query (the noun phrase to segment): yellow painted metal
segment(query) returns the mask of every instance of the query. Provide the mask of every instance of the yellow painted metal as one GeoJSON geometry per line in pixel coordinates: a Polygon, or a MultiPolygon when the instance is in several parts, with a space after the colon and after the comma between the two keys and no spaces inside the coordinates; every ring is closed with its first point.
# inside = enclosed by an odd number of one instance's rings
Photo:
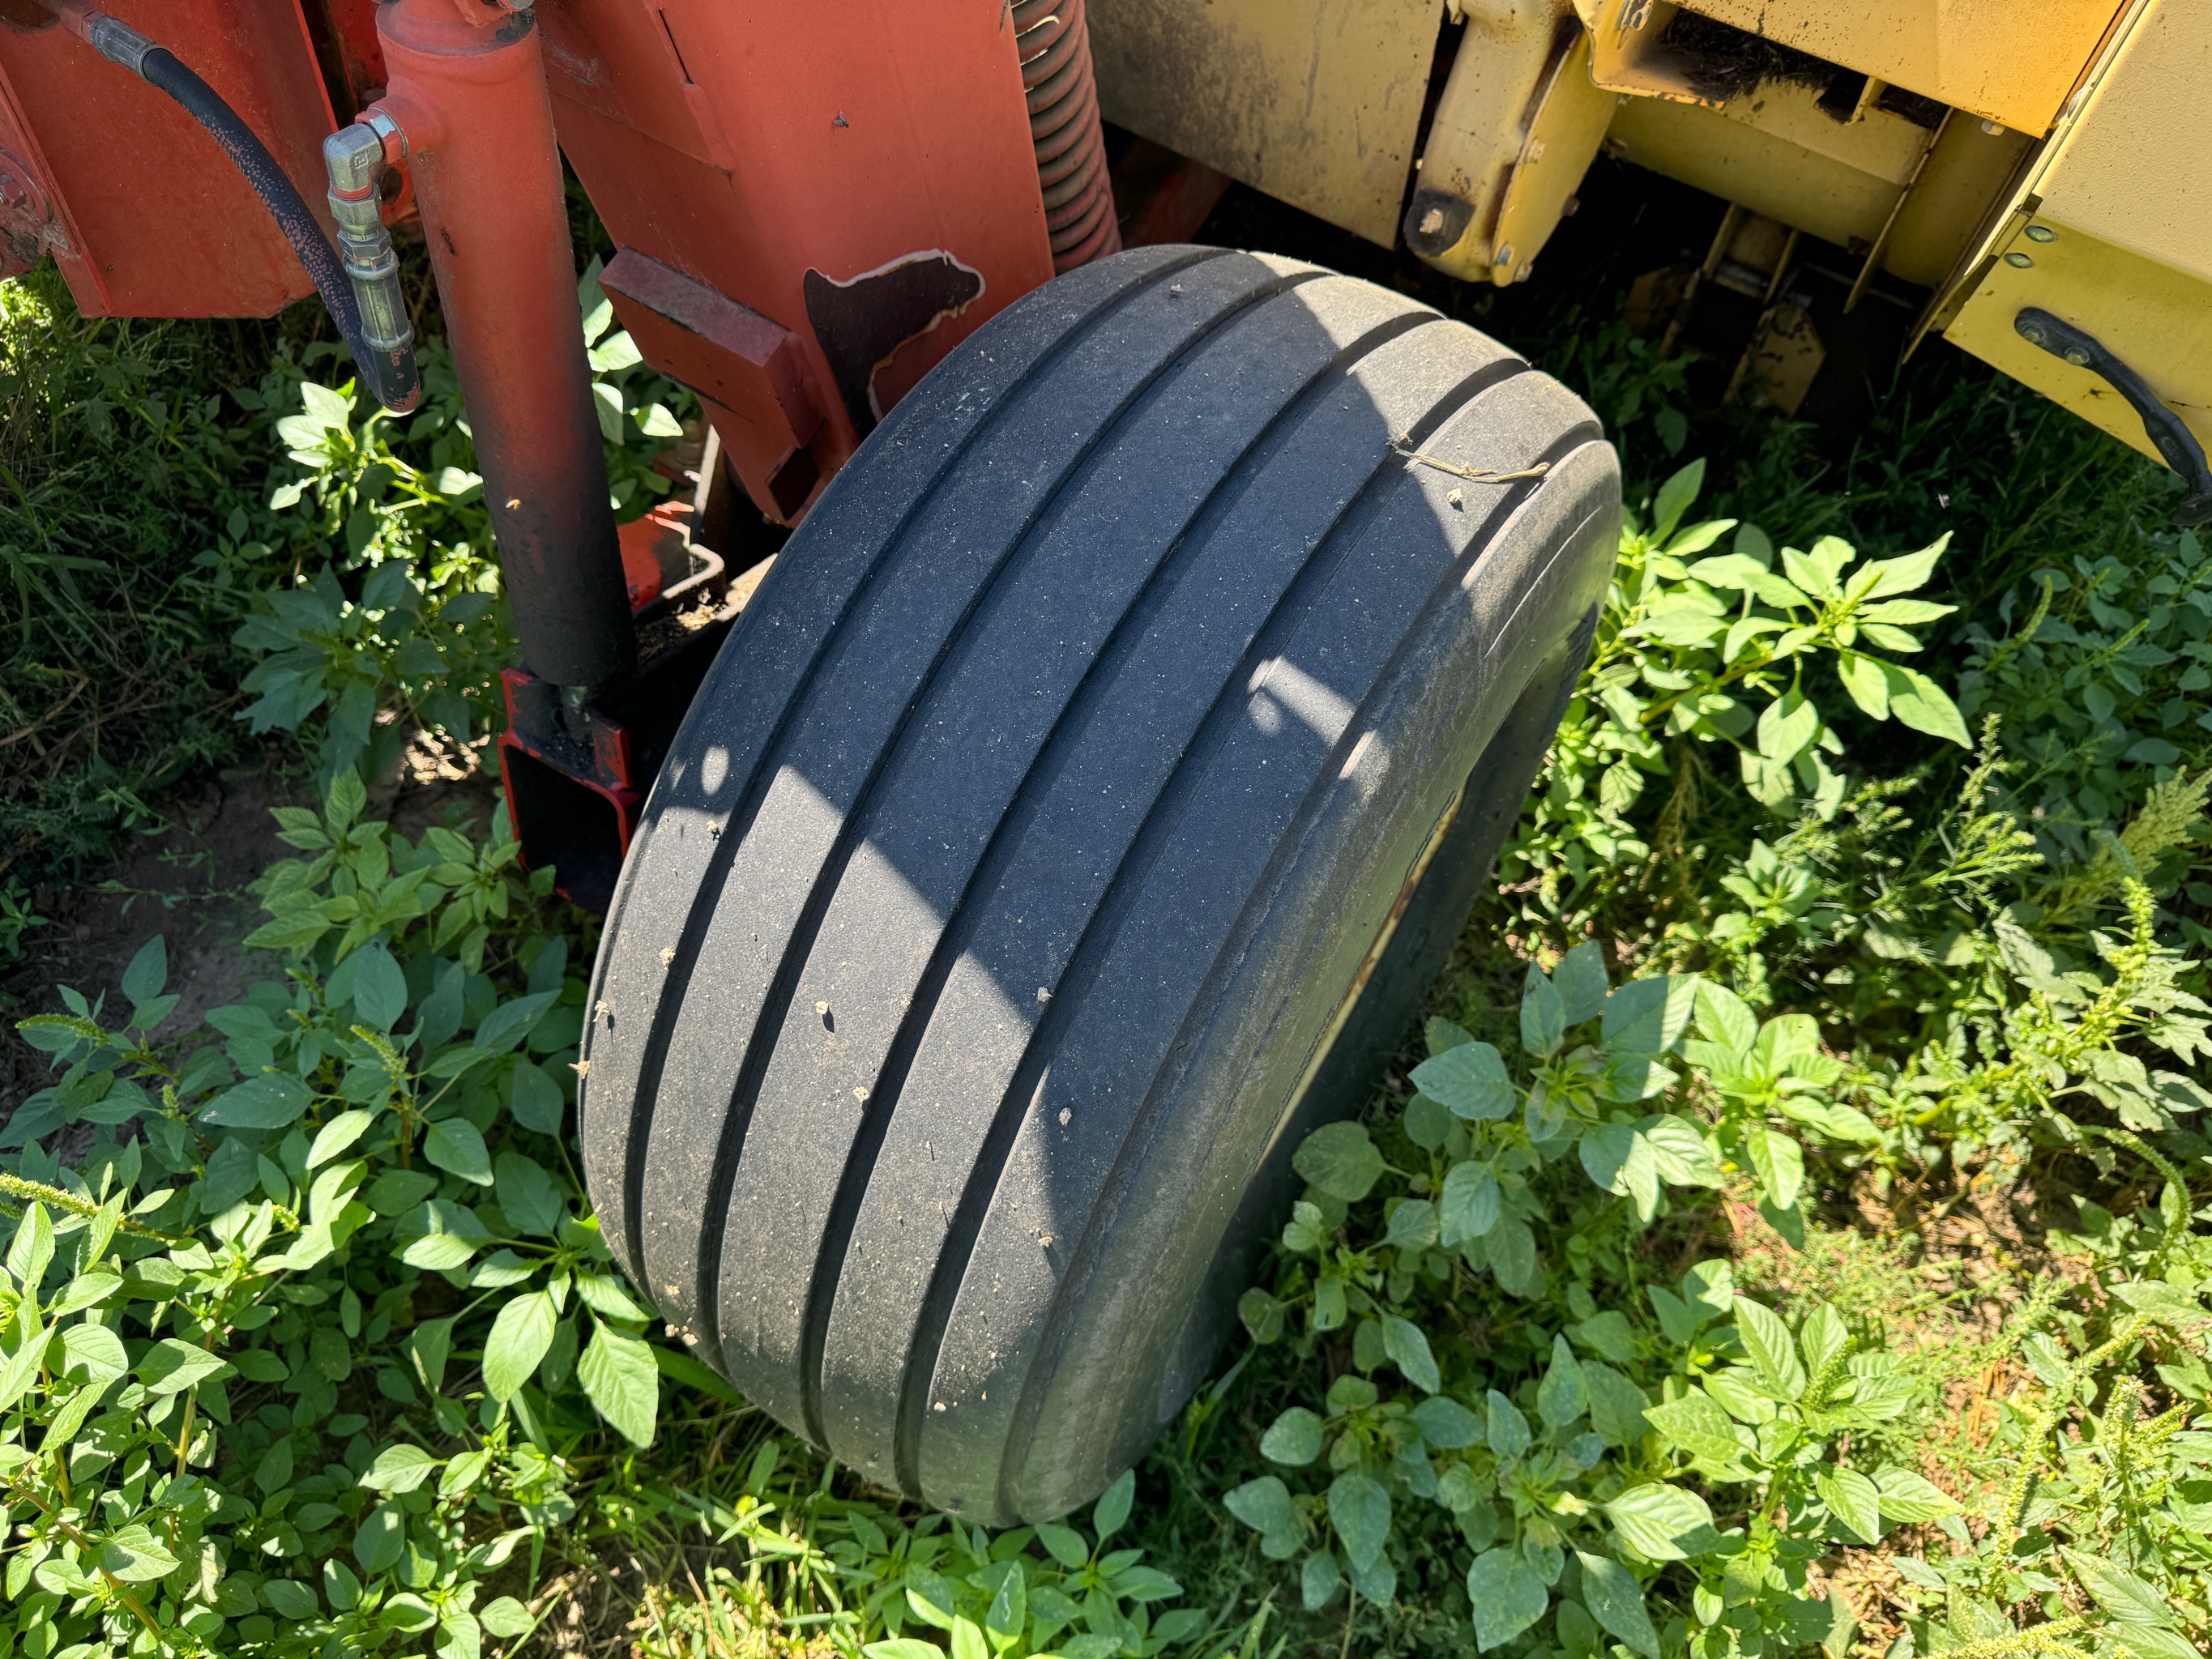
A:
{"type": "Polygon", "coordinates": [[[2090,333],[2136,371],[2206,444],[2212,445],[2212,137],[2202,118],[2202,89],[2212,68],[2212,11],[2200,0],[2144,0],[2103,58],[2070,116],[2036,164],[1998,230],[1969,262],[1969,274],[1931,310],[1948,338],[2142,450],[2157,455],[2136,416],[2100,378],[2029,344],[2013,327],[2020,309],[2036,306],[2090,333]]]}
{"type": "Polygon", "coordinates": [[[2014,319],[2021,309],[2036,306],[2088,331],[2137,372],[2206,445],[2212,445],[2212,290],[2199,276],[2154,261],[2039,213],[2004,246],[1945,333],[1948,339],[2148,454],[2157,455],[2135,412],[2101,378],[2028,343],[2014,331],[2014,319]],[[2028,226],[2053,234],[2048,243],[2029,239],[2028,226]],[[2032,263],[2022,269],[2001,256],[2017,253],[2032,263]]]}
{"type": "Polygon", "coordinates": [[[1377,243],[1393,246],[1443,11],[1443,0],[1089,0],[1087,16],[1102,108],[1106,118],[1377,243]]]}
{"type": "Polygon", "coordinates": [[[1538,251],[1552,234],[1601,144],[1614,112],[1618,95],[1595,88],[1589,74],[1590,43],[1586,33],[1577,37],[1554,72],[1507,184],[1493,238],[1492,276],[1499,283],[1527,279],[1538,251]]]}
{"type": "Polygon", "coordinates": [[[1718,108],[1726,99],[1695,86],[1685,60],[1664,43],[1664,38],[1680,8],[1666,0],[1576,0],[1577,9],[1593,40],[1592,78],[1599,87],[1631,96],[1718,108]]]}
{"type": "Polygon", "coordinates": [[[1534,6],[1513,4],[1473,12],[1432,122],[1407,226],[1408,244],[1431,264],[1463,280],[1510,282],[1522,278],[1559,220],[1603,138],[1616,100],[1589,82],[1588,36],[1577,34],[1561,50],[1559,17],[1534,6]]]}
{"type": "Polygon", "coordinates": [[[2114,245],[2179,269],[2212,277],[2212,125],[2204,118],[2206,97],[2212,92],[2212,9],[2202,0],[2160,0],[2119,40],[2079,115],[2060,138],[2032,185],[2044,211],[2114,245]]]}
{"type": "Polygon", "coordinates": [[[1858,123],[1839,123],[1819,110],[1814,88],[1772,81],[1717,109],[1656,98],[1626,98],[1615,112],[1607,146],[1623,159],[1689,184],[1837,245],[1871,245],[1883,228],[1927,142],[1926,131],[1891,112],[1873,109],[1858,123]]]}
{"type": "MultiPolygon", "coordinates": [[[[1688,0],[1686,9],[2032,135],[2042,136],[2051,125],[2122,8],[2121,0],[1688,0]]],[[[1607,0],[1632,6],[1636,0],[1607,0]]]]}
{"type": "Polygon", "coordinates": [[[1948,122],[1900,210],[1881,262],[1885,268],[1911,283],[1933,289],[1942,283],[1972,246],[1991,204],[2001,199],[2037,141],[2006,128],[1987,132],[1979,121],[1959,118],[1948,122]]]}

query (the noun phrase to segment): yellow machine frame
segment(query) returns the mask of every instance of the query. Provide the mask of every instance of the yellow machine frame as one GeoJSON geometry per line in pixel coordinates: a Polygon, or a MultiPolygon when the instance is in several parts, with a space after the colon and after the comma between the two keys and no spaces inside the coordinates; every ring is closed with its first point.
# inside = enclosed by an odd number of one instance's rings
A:
{"type": "Polygon", "coordinates": [[[2112,381],[2021,332],[2022,311],[2047,313],[2099,342],[2203,444],[2212,444],[2212,125],[2201,118],[2201,88],[2212,82],[2212,6],[2193,0],[1869,0],[1845,8],[1820,0],[1090,0],[1103,106],[1109,118],[1378,243],[1404,242],[1433,266],[1469,282],[1524,282],[1601,150],[1707,191],[1775,225],[1839,246],[1862,264],[1858,288],[1879,270],[1929,291],[1915,337],[1935,331],[2171,465],[2112,381]]]}

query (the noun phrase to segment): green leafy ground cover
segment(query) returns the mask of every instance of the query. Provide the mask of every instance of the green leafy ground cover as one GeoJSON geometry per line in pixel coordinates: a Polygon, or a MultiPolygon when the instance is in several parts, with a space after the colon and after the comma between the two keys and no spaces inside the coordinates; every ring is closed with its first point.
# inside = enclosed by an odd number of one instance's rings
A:
{"type": "MultiPolygon", "coordinates": [[[[24,1021],[52,1075],[1,1131],[11,1234],[0,1286],[0,1632],[24,1653],[869,1653],[871,1659],[1496,1652],[1515,1659],[2186,1657],[2212,1640],[2212,1413],[2203,957],[2212,889],[2198,879],[2212,751],[2212,558],[2160,520],[2164,475],[2014,387],[1942,359],[1905,375],[1852,453],[1823,462],[1786,422],[1681,413],[1680,373],[1623,331],[1565,319],[1526,343],[1614,424],[1641,486],[1592,664],[1486,903],[1366,1114],[1299,1149],[1307,1188],[1216,1375],[1141,1468],[1066,1522],[988,1535],[869,1490],[780,1433],[649,1322],[609,1265],[564,1138],[592,931],[493,832],[401,834],[367,816],[365,787],[418,723],[459,744],[482,737],[506,638],[458,400],[434,351],[426,411],[404,424],[364,410],[303,334],[76,325],[39,278],[6,289],[14,599],[27,619],[7,691],[54,744],[76,731],[45,679],[166,640],[185,664],[155,718],[117,714],[7,796],[9,856],[52,868],[99,849],[102,788],[146,804],[161,779],[254,732],[289,733],[321,805],[279,814],[292,856],[262,878],[261,983],[187,1032],[153,940],[112,991],[24,1021]],[[116,583],[118,525],[143,539],[134,598],[116,583]]],[[[683,409],[611,330],[586,283],[615,490],[638,511],[683,409]]]]}

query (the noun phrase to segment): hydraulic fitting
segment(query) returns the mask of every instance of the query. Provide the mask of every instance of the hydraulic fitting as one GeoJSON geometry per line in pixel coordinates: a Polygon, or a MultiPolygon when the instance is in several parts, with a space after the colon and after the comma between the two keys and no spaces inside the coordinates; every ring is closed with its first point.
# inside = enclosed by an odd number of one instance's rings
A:
{"type": "Polygon", "coordinates": [[[336,226],[342,261],[359,306],[363,342],[376,354],[386,356],[409,351],[415,339],[398,277],[398,262],[390,235],[383,222],[377,187],[385,161],[385,138],[368,123],[356,123],[330,135],[322,144],[328,184],[328,202],[336,226]]]}

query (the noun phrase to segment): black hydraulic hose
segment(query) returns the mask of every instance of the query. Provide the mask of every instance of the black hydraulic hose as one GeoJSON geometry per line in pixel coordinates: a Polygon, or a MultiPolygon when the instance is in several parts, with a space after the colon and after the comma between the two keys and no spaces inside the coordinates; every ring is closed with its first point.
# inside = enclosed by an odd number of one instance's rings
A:
{"type": "Polygon", "coordinates": [[[344,268],[306,202],[263,142],[214,89],[170,52],[103,13],[64,9],[64,20],[108,58],[132,70],[176,101],[223,149],[276,220],[337,324],[362,378],[383,405],[399,413],[415,409],[422,397],[419,374],[411,347],[379,352],[364,337],[361,308],[344,268]]]}

